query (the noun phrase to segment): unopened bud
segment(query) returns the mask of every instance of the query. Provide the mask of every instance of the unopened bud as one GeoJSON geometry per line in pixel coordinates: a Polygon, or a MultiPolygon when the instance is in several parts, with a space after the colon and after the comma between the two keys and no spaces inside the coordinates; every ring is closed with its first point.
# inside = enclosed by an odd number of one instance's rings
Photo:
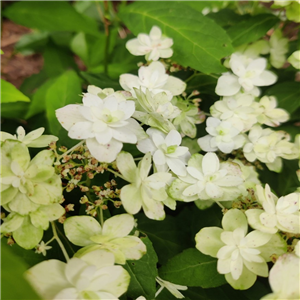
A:
{"type": "Polygon", "coordinates": [[[87,175],[89,179],[93,179],[94,178],[94,174],[90,172],[88,172],[87,175]]]}
{"type": "Polygon", "coordinates": [[[83,192],[88,192],[89,190],[89,188],[85,186],[81,185],[79,186],[82,193],[83,192]]]}
{"type": "Polygon", "coordinates": [[[15,242],[13,238],[9,237],[7,240],[7,244],[11,246],[11,245],[15,244],[15,242]]]}
{"type": "Polygon", "coordinates": [[[88,203],[88,199],[86,195],[85,194],[82,198],[81,196],[79,203],[80,201],[80,204],[83,204],[88,203]]]}
{"type": "Polygon", "coordinates": [[[75,187],[76,186],[72,183],[69,183],[66,188],[67,193],[68,192],[71,192],[75,187]]]}

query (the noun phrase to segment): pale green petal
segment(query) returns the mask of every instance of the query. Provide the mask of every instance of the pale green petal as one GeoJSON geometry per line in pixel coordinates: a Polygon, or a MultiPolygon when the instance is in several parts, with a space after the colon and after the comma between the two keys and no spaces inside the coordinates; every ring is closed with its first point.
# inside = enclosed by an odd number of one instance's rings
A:
{"type": "Polygon", "coordinates": [[[120,197],[121,200],[125,210],[130,214],[134,214],[138,213],[141,208],[142,204],[142,198],[140,188],[138,188],[134,185],[132,184],[128,184],[130,185],[123,186],[121,190],[120,197]]]}
{"type": "Polygon", "coordinates": [[[162,202],[156,201],[151,198],[148,193],[147,188],[143,187],[142,186],[141,192],[143,201],[142,204],[143,209],[146,216],[151,219],[158,220],[163,220],[165,217],[164,206],[162,202]]]}
{"type": "Polygon", "coordinates": [[[136,181],[137,172],[137,168],[133,158],[131,154],[123,151],[119,153],[117,157],[116,162],[118,168],[121,173],[126,180],[132,183],[136,181]]]}
{"type": "Polygon", "coordinates": [[[67,279],[72,285],[76,286],[79,280],[80,282],[79,276],[84,272],[87,267],[87,263],[80,259],[76,257],[73,257],[68,261],[66,266],[65,269],[65,275],[67,279]]]}
{"type": "Polygon", "coordinates": [[[208,208],[212,206],[215,202],[210,200],[199,200],[201,199],[195,201],[195,205],[201,210],[207,209],[208,208]]]}
{"type": "Polygon", "coordinates": [[[202,165],[203,155],[197,153],[192,155],[188,162],[188,166],[193,167],[199,170],[202,170],[202,165]]]}
{"type": "Polygon", "coordinates": [[[176,208],[176,200],[172,199],[174,198],[168,197],[167,199],[163,201],[164,205],[171,209],[171,210],[175,210],[176,208]]]}
{"type": "Polygon", "coordinates": [[[42,228],[43,230],[47,230],[49,226],[49,221],[45,212],[39,210],[35,210],[37,211],[30,213],[30,218],[32,225],[36,227],[37,228],[42,228]]]}
{"type": "Polygon", "coordinates": [[[202,229],[197,233],[195,238],[196,242],[196,248],[203,253],[207,255],[209,255],[213,257],[217,257],[217,254],[220,249],[221,248],[225,245],[221,240],[221,235],[223,231],[224,230],[218,227],[207,227],[202,229]]]}
{"type": "Polygon", "coordinates": [[[248,209],[250,210],[246,210],[245,213],[247,217],[249,225],[253,228],[259,230],[263,232],[270,233],[275,233],[279,230],[277,228],[273,227],[267,227],[262,224],[260,220],[260,216],[264,211],[260,209],[248,209]]]}
{"type": "Polygon", "coordinates": [[[56,203],[54,204],[53,204],[45,206],[41,206],[39,209],[39,210],[44,212],[47,216],[47,220],[52,221],[54,221],[61,217],[65,212],[65,210],[60,204],[56,203]]]}
{"type": "Polygon", "coordinates": [[[246,235],[246,234],[248,230],[248,224],[247,219],[244,213],[241,211],[237,209],[231,209],[225,214],[222,220],[222,225],[225,231],[233,231],[237,228],[241,227],[246,235]]]}
{"type": "Polygon", "coordinates": [[[151,166],[151,153],[149,152],[147,153],[146,153],[142,160],[140,162],[138,166],[140,174],[140,176],[142,180],[146,179],[149,173],[151,166]]]}
{"type": "Polygon", "coordinates": [[[39,165],[33,164],[26,170],[25,174],[26,178],[28,178],[34,181],[35,182],[41,182],[45,181],[53,176],[55,172],[54,168],[52,166],[44,165],[39,165]]]}
{"type": "Polygon", "coordinates": [[[52,166],[53,162],[54,162],[55,156],[54,152],[50,150],[45,150],[41,151],[31,160],[30,165],[40,165],[40,164],[52,166]]]}
{"type": "Polygon", "coordinates": [[[28,143],[28,147],[38,148],[42,147],[46,147],[52,142],[56,142],[58,139],[59,138],[53,135],[43,135],[38,138],[28,143]]]}
{"type": "Polygon", "coordinates": [[[34,140],[38,138],[42,135],[45,130],[46,129],[42,127],[34,130],[30,132],[26,135],[25,136],[25,131],[23,127],[19,126],[17,130],[18,137],[23,137],[22,140],[25,144],[28,144],[29,142],[34,140]]]}
{"type": "Polygon", "coordinates": [[[12,232],[16,230],[23,224],[24,218],[24,217],[16,213],[10,213],[4,220],[0,227],[0,232],[3,233],[8,233],[12,232]]]}
{"type": "Polygon", "coordinates": [[[246,267],[253,273],[259,276],[266,277],[268,277],[268,266],[266,262],[261,263],[253,262],[249,262],[246,260],[243,261],[243,262],[246,267]]]}
{"type": "Polygon", "coordinates": [[[120,214],[122,215],[117,215],[110,218],[105,221],[103,226],[102,233],[104,235],[106,235],[112,237],[112,238],[123,237],[127,236],[130,233],[134,226],[134,219],[132,215],[126,214],[120,214]]]}
{"type": "Polygon", "coordinates": [[[34,211],[40,206],[30,201],[30,200],[26,195],[19,192],[12,201],[11,201],[7,204],[6,204],[4,208],[9,210],[10,211],[17,212],[21,215],[26,215],[33,211],[34,211]]]}
{"type": "Polygon", "coordinates": [[[72,243],[78,246],[86,246],[92,244],[90,237],[98,235],[101,235],[102,231],[101,230],[101,226],[93,217],[85,216],[76,216],[68,218],[67,219],[64,223],[64,230],[67,237],[72,243]]]}
{"type": "Polygon", "coordinates": [[[287,252],[287,245],[283,238],[278,234],[273,234],[271,239],[270,239],[268,243],[262,246],[257,248],[257,249],[261,251],[260,257],[261,255],[265,260],[267,262],[271,260],[271,256],[274,255],[280,256],[281,255],[287,252]]]}
{"type": "Polygon", "coordinates": [[[102,250],[98,249],[87,253],[81,256],[80,255],[80,259],[84,261],[88,264],[91,265],[95,265],[98,269],[102,268],[106,266],[110,266],[114,265],[115,260],[114,256],[111,252],[104,250],[102,250]]]}
{"type": "Polygon", "coordinates": [[[226,280],[234,289],[241,290],[245,290],[249,288],[255,283],[257,276],[246,268],[244,267],[241,275],[238,280],[234,280],[232,277],[231,273],[226,274],[225,276],[226,280]]]}
{"type": "Polygon", "coordinates": [[[7,204],[9,202],[14,199],[14,197],[17,195],[18,191],[19,193],[18,188],[13,188],[15,187],[11,186],[10,187],[2,191],[1,192],[1,205],[7,204]]]}
{"type": "Polygon", "coordinates": [[[26,217],[21,227],[20,227],[15,231],[13,233],[13,237],[17,244],[23,248],[26,249],[31,249],[35,247],[41,240],[43,236],[44,231],[40,228],[36,228],[35,226],[30,223],[29,217],[26,217]]]}
{"type": "Polygon", "coordinates": [[[62,290],[66,288],[71,287],[71,285],[67,280],[65,276],[65,268],[66,264],[58,260],[50,260],[44,261],[34,266],[28,270],[25,274],[26,279],[30,282],[37,292],[45,299],[54,299],[55,295],[59,293],[62,290]]]}
{"type": "Polygon", "coordinates": [[[112,244],[117,245],[126,258],[126,260],[137,260],[141,258],[146,252],[147,250],[145,245],[141,240],[140,238],[133,236],[127,236],[127,237],[115,239],[111,241],[112,244]]]}
{"type": "Polygon", "coordinates": [[[246,243],[245,245],[250,248],[254,248],[262,246],[269,242],[273,236],[273,234],[262,232],[258,230],[254,230],[247,235],[246,239],[246,243]]]}
{"type": "Polygon", "coordinates": [[[172,183],[168,191],[169,195],[173,198],[177,200],[180,200],[185,202],[189,202],[194,201],[198,199],[198,195],[190,196],[185,196],[183,195],[183,191],[191,185],[187,183],[186,183],[179,179],[175,179],[172,183]]]}

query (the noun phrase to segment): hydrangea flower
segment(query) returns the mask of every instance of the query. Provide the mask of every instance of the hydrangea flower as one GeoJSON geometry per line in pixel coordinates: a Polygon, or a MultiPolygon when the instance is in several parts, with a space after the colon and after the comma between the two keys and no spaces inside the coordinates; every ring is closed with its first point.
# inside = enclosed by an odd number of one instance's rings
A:
{"type": "Polygon", "coordinates": [[[26,133],[23,127],[19,126],[16,131],[16,132],[15,136],[5,132],[0,132],[0,140],[3,141],[10,139],[17,140],[25,144],[26,146],[31,147],[37,148],[44,147],[48,146],[51,142],[55,142],[59,139],[55,136],[51,135],[42,135],[45,129],[45,128],[42,127],[32,131],[26,135],[26,133]]]}
{"type": "Polygon", "coordinates": [[[153,26],[151,30],[149,35],[142,33],[138,35],[136,39],[129,40],[126,44],[126,47],[131,54],[138,56],[146,55],[145,57],[147,61],[156,61],[160,58],[170,58],[173,54],[173,50],[170,48],[173,44],[173,39],[163,36],[161,29],[157,26],[153,26]]]}
{"type": "Polygon", "coordinates": [[[112,94],[103,99],[96,95],[89,93],[85,93],[83,97],[83,105],[71,104],[56,110],[56,115],[58,120],[67,131],[70,138],[80,140],[85,140],[87,146],[92,155],[98,160],[102,162],[111,162],[115,160],[117,155],[121,150],[124,143],[128,143],[135,144],[139,137],[144,137],[144,132],[136,120],[131,118],[135,110],[135,106],[134,101],[127,101],[122,95],[112,94]]]}
{"type": "Polygon", "coordinates": [[[27,146],[19,141],[7,140],[2,142],[1,149],[2,168],[1,169],[1,192],[2,204],[6,210],[15,212],[21,215],[26,215],[30,212],[35,211],[41,205],[48,205],[59,202],[62,196],[62,188],[60,176],[56,174],[53,166],[54,158],[54,153],[49,150],[44,150],[40,152],[31,160],[27,146]]]}
{"type": "Polygon", "coordinates": [[[259,185],[256,188],[257,201],[262,205],[263,209],[250,209],[245,212],[250,226],[261,231],[271,233],[275,233],[279,230],[296,234],[300,233],[300,193],[292,193],[286,196],[280,197],[279,199],[272,193],[268,184],[266,184],[265,189],[259,185]]]}
{"type": "Polygon", "coordinates": [[[288,45],[289,41],[288,39],[283,37],[281,30],[278,27],[272,34],[269,41],[270,49],[270,62],[273,67],[277,68],[281,68],[284,64],[286,61],[286,54],[288,51],[288,45]]]}
{"type": "Polygon", "coordinates": [[[295,69],[299,69],[300,71],[300,50],[298,50],[294,52],[290,55],[292,56],[289,56],[288,61],[295,69]]]}
{"type": "Polygon", "coordinates": [[[230,153],[234,150],[240,148],[244,145],[245,139],[244,135],[240,134],[244,128],[244,124],[237,124],[241,127],[236,127],[229,121],[222,121],[216,118],[210,117],[207,119],[207,123],[206,131],[210,134],[205,136],[198,139],[197,141],[201,149],[207,152],[213,151],[217,151],[218,149],[224,153],[230,153]]]}
{"type": "Polygon", "coordinates": [[[31,208],[31,211],[25,214],[21,214],[10,210],[7,206],[4,206],[6,210],[11,213],[5,219],[0,228],[1,233],[11,233],[14,239],[18,245],[25,249],[31,249],[35,247],[41,240],[43,236],[45,230],[47,230],[49,226],[49,222],[54,221],[58,219],[65,213],[65,210],[60,204],[56,203],[55,204],[45,205],[36,205],[36,209],[31,208]]]}
{"type": "Polygon", "coordinates": [[[281,158],[290,159],[294,159],[298,157],[296,146],[290,142],[289,143],[290,137],[286,132],[282,131],[273,131],[269,128],[265,129],[258,125],[255,125],[250,131],[248,135],[248,140],[245,144],[243,148],[244,155],[248,161],[252,162],[257,159],[266,164],[269,169],[276,172],[280,172],[282,166],[282,162],[281,158]]]}
{"type": "Polygon", "coordinates": [[[288,121],[289,117],[289,115],[284,109],[278,108],[277,107],[277,102],[276,98],[272,96],[268,97],[269,96],[265,96],[260,99],[259,103],[255,102],[257,109],[256,107],[257,113],[257,119],[258,123],[267,125],[273,127],[279,126],[281,122],[282,123],[288,121]]]}
{"type": "Polygon", "coordinates": [[[300,257],[292,253],[288,253],[279,257],[270,271],[269,276],[269,282],[273,293],[264,296],[261,300],[275,300],[300,299],[300,291],[299,287],[300,277],[300,257]]]}
{"type": "Polygon", "coordinates": [[[123,267],[114,265],[114,254],[102,250],[96,250],[86,254],[79,259],[75,257],[70,259],[67,263],[53,259],[44,261],[30,268],[25,274],[26,278],[32,285],[41,297],[45,299],[51,299],[55,300],[64,299],[84,300],[93,299],[116,299],[127,291],[130,279],[130,275],[123,267]]]}
{"type": "Polygon", "coordinates": [[[142,123],[158,129],[167,133],[171,130],[176,128],[171,122],[171,120],[178,116],[182,112],[178,107],[173,105],[165,92],[153,95],[147,88],[145,94],[141,90],[135,89],[136,97],[137,95],[136,104],[136,110],[133,117],[142,123]]]}
{"type": "Polygon", "coordinates": [[[183,136],[187,136],[191,138],[195,138],[196,137],[197,131],[196,124],[200,124],[204,122],[205,118],[205,114],[196,107],[188,104],[187,101],[184,100],[178,97],[174,97],[172,101],[175,99],[174,103],[181,111],[181,112],[173,121],[173,123],[176,128],[181,134],[183,136]]]}
{"type": "Polygon", "coordinates": [[[259,58],[253,59],[235,52],[231,57],[229,63],[230,68],[234,74],[230,73],[224,73],[218,80],[215,92],[221,96],[231,96],[236,94],[240,91],[243,91],[258,96],[260,92],[257,86],[268,86],[273,84],[277,81],[277,76],[273,72],[266,70],[267,62],[266,58],[259,58]]]}
{"type": "Polygon", "coordinates": [[[224,162],[220,163],[219,159],[215,153],[208,153],[203,156],[199,154],[193,154],[188,163],[187,172],[187,176],[179,176],[179,178],[174,180],[170,186],[169,193],[173,198],[187,202],[194,201],[198,199],[203,200],[225,201],[235,199],[240,194],[239,185],[243,184],[242,173],[240,168],[236,163],[224,162]]]}
{"type": "Polygon", "coordinates": [[[248,131],[255,123],[257,123],[256,111],[253,106],[254,100],[254,96],[247,94],[239,93],[235,95],[228,97],[223,97],[223,99],[214,103],[210,108],[210,110],[212,117],[220,119],[222,121],[227,121],[231,123],[235,128],[240,128],[242,132],[248,131]]]}
{"type": "Polygon", "coordinates": [[[278,235],[274,235],[255,230],[247,234],[248,229],[248,225],[246,217],[239,209],[230,209],[224,216],[222,220],[223,229],[216,227],[209,227],[201,229],[196,236],[196,248],[203,253],[210,256],[218,258],[217,269],[219,273],[224,274],[227,281],[234,289],[248,289],[255,283],[257,276],[268,277],[268,267],[267,262],[271,260],[271,255],[275,254],[280,255],[286,252],[286,242],[278,235]]]}
{"type": "Polygon", "coordinates": [[[153,62],[148,66],[144,66],[140,67],[139,71],[137,76],[130,74],[122,74],[120,77],[120,84],[123,89],[132,93],[135,98],[136,96],[134,88],[140,89],[145,93],[147,89],[154,94],[165,92],[167,95],[169,100],[171,100],[173,96],[180,95],[186,89],[186,85],[183,81],[178,78],[171,76],[167,75],[164,65],[160,62],[153,62]]]}
{"type": "Polygon", "coordinates": [[[177,175],[182,176],[186,176],[186,169],[185,167],[190,156],[188,147],[180,146],[182,140],[181,136],[177,130],[171,130],[167,135],[157,129],[149,128],[146,132],[150,138],[142,140],[137,144],[137,148],[143,153],[150,151],[153,156],[153,161],[158,172],[165,172],[169,169],[177,175]]]}
{"type": "Polygon", "coordinates": [[[148,176],[151,166],[151,154],[149,151],[139,163],[137,168],[131,153],[121,152],[118,156],[116,162],[117,162],[117,166],[122,175],[130,184],[122,187],[120,194],[120,198],[126,211],[131,214],[135,214],[139,212],[142,207],[145,214],[149,219],[160,220],[165,219],[164,204],[168,206],[170,202],[175,202],[170,200],[166,191],[167,185],[172,179],[172,175],[166,172],[159,172],[148,176]]]}
{"type": "Polygon", "coordinates": [[[168,281],[166,281],[157,276],[156,279],[157,283],[158,282],[161,287],[156,293],[155,296],[156,298],[160,292],[161,292],[163,288],[165,288],[173,295],[178,299],[182,299],[186,297],[178,290],[186,290],[188,289],[187,286],[177,285],[179,284],[174,284],[168,281]]]}
{"type": "Polygon", "coordinates": [[[146,246],[138,237],[129,235],[135,225],[133,216],[126,214],[122,214],[111,217],[104,222],[103,227],[92,217],[88,216],[75,216],[68,218],[64,223],[64,230],[67,237],[72,243],[78,246],[84,247],[75,254],[76,257],[80,257],[86,253],[92,251],[99,249],[107,250],[113,253],[115,257],[115,262],[119,264],[125,264],[127,260],[136,260],[141,258],[146,252],[146,246]]]}

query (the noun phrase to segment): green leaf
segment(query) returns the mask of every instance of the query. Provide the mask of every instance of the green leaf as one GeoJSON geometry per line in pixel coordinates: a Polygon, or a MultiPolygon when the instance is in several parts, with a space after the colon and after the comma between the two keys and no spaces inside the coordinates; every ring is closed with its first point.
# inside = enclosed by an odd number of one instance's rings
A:
{"type": "Polygon", "coordinates": [[[82,31],[88,33],[98,35],[97,23],[93,20],[79,13],[66,1],[58,1],[54,2],[42,1],[21,1],[12,4],[5,9],[4,15],[16,23],[27,27],[50,31],[82,31]]]}
{"type": "Polygon", "coordinates": [[[278,107],[282,108],[286,110],[290,113],[292,113],[297,110],[300,106],[300,87],[299,83],[295,82],[282,82],[273,86],[266,90],[265,94],[271,96],[275,96],[277,99],[278,103],[278,107]]]}
{"type": "Polygon", "coordinates": [[[26,299],[30,300],[41,299],[35,292],[30,285],[25,279],[23,275],[27,268],[26,264],[17,256],[13,254],[9,246],[3,243],[2,242],[1,249],[1,299],[10,300],[21,300],[26,299]]]}
{"type": "Polygon", "coordinates": [[[217,79],[208,75],[201,73],[199,73],[192,77],[190,81],[187,82],[188,86],[187,87],[187,92],[193,92],[191,91],[196,90],[200,91],[201,94],[215,94],[215,88],[217,83],[217,79]]]}
{"type": "Polygon", "coordinates": [[[215,13],[210,13],[207,15],[206,16],[213,20],[219,25],[223,27],[227,27],[232,26],[239,22],[246,19],[250,15],[244,15],[242,16],[236,13],[230,9],[225,8],[215,13]]]}
{"type": "Polygon", "coordinates": [[[2,118],[15,119],[24,119],[24,115],[25,116],[29,106],[29,103],[25,102],[16,102],[12,103],[2,103],[1,106],[1,114],[2,118]]]}
{"type": "Polygon", "coordinates": [[[21,92],[12,84],[2,79],[1,80],[1,102],[4,103],[18,102],[19,101],[30,102],[30,99],[21,92]]]}
{"type": "Polygon", "coordinates": [[[157,277],[157,266],[156,268],[157,261],[157,257],[152,245],[151,241],[147,238],[141,238],[147,248],[147,252],[141,259],[137,260],[127,261],[124,267],[127,270],[131,277],[130,284],[127,293],[128,296],[134,299],[142,295],[146,297],[146,299],[153,299],[156,292],[156,282],[155,278],[157,277]]]}
{"type": "Polygon", "coordinates": [[[207,8],[210,10],[212,10],[214,8],[220,9],[224,6],[224,2],[222,1],[185,1],[184,4],[186,4],[196,10],[202,13],[203,9],[207,8]]]}
{"type": "Polygon", "coordinates": [[[136,35],[142,32],[149,33],[153,25],[159,26],[165,35],[173,39],[175,44],[172,47],[174,51],[173,59],[183,66],[189,66],[204,73],[219,72],[226,71],[220,62],[221,58],[230,55],[233,51],[230,40],[225,31],[212,20],[206,17],[183,3],[173,2],[163,2],[136,2],[126,7],[120,11],[119,16],[130,30],[136,35]]]}
{"type": "Polygon", "coordinates": [[[191,248],[186,250],[169,260],[166,265],[162,266],[159,270],[159,276],[163,279],[171,282],[177,284],[191,286],[199,286],[205,288],[216,287],[222,285],[226,283],[225,277],[217,272],[217,259],[203,254],[195,248],[191,248]]]}
{"type": "Polygon", "coordinates": [[[43,31],[35,31],[28,34],[23,35],[16,44],[15,47],[16,50],[24,55],[28,55],[38,51],[42,49],[46,44],[48,40],[48,33],[43,31]]]}
{"type": "Polygon", "coordinates": [[[50,43],[48,43],[43,54],[44,58],[44,69],[48,77],[54,77],[58,76],[70,68],[77,69],[77,67],[74,61],[72,53],[68,50],[55,46],[51,41],[50,43]]]}
{"type": "Polygon", "coordinates": [[[103,89],[106,88],[112,88],[115,90],[120,90],[122,89],[118,82],[114,81],[110,78],[104,74],[94,74],[86,72],[80,72],[80,74],[90,85],[94,85],[103,89]]]}
{"type": "Polygon", "coordinates": [[[57,119],[55,114],[55,110],[69,104],[73,104],[81,102],[80,96],[81,92],[81,84],[80,79],[77,75],[73,70],[69,70],[62,74],[62,75],[55,79],[54,83],[49,87],[45,96],[47,118],[49,123],[49,128],[51,133],[59,137],[63,143],[67,142],[63,139],[67,137],[67,131],[61,126],[57,119]]]}
{"type": "Polygon", "coordinates": [[[282,171],[278,175],[278,184],[275,189],[275,190],[278,194],[279,197],[282,196],[295,192],[299,186],[299,181],[297,177],[296,172],[299,168],[297,160],[283,160],[283,167],[282,171]]]}
{"type": "Polygon", "coordinates": [[[53,78],[47,81],[42,85],[38,88],[38,89],[34,94],[32,98],[32,100],[26,115],[25,118],[27,119],[35,115],[44,111],[45,111],[46,108],[45,103],[46,99],[45,96],[48,90],[55,81],[57,79],[53,78]]]}
{"type": "Polygon", "coordinates": [[[280,21],[277,17],[271,14],[260,14],[248,19],[242,21],[233,26],[227,30],[228,35],[232,38],[232,45],[236,47],[243,44],[253,42],[264,36],[267,32],[271,28],[280,21]]]}

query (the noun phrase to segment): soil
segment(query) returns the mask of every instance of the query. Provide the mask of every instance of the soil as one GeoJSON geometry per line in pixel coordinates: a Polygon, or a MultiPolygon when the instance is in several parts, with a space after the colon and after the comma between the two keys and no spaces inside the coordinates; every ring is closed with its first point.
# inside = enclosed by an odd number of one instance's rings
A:
{"type": "Polygon", "coordinates": [[[25,56],[15,51],[14,47],[16,43],[21,37],[23,35],[32,32],[29,28],[16,24],[9,20],[3,20],[2,24],[1,45],[1,49],[3,50],[4,54],[1,55],[1,78],[13,84],[18,88],[20,87],[25,78],[29,77],[40,72],[43,66],[43,59],[42,55],[38,54],[28,55],[25,56]]]}

